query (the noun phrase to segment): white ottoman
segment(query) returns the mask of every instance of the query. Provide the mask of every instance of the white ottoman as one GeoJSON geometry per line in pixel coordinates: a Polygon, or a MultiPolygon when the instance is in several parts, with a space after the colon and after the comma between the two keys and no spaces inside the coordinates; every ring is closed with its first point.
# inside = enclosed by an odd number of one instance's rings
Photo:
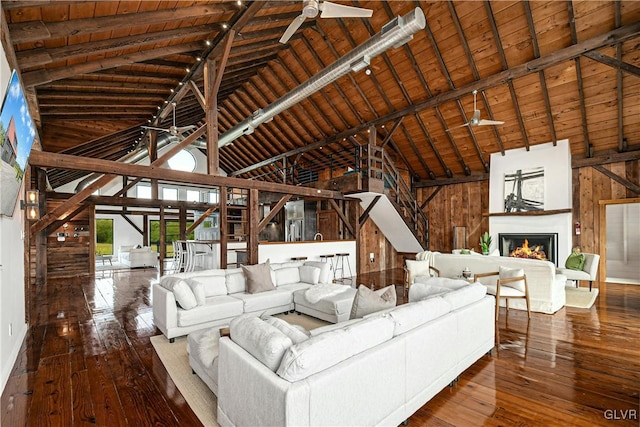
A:
{"type": "Polygon", "coordinates": [[[220,336],[220,327],[214,327],[201,330],[190,333],[187,338],[187,351],[189,355],[189,363],[194,373],[198,375],[217,396],[218,388],[218,347],[220,336]]]}
{"type": "Polygon", "coordinates": [[[355,288],[349,287],[346,291],[335,295],[324,298],[316,303],[312,303],[306,299],[305,295],[306,289],[297,290],[293,294],[296,312],[302,313],[333,323],[343,322],[349,320],[352,304],[357,291],[355,288]]]}

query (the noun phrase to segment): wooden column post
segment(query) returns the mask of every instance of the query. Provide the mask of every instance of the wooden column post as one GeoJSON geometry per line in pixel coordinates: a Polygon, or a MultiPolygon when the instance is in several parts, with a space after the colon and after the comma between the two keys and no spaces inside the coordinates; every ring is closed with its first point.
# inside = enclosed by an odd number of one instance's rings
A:
{"type": "Polygon", "coordinates": [[[166,227],[165,220],[164,207],[161,204],[159,212],[159,245],[158,249],[159,255],[159,273],[161,277],[164,273],[164,260],[166,253],[166,227]]]}
{"type": "MultiPolygon", "coordinates": [[[[157,160],[157,131],[149,131],[149,143],[148,148],[150,163],[152,163],[157,160]]],[[[151,196],[152,200],[159,200],[159,195],[158,180],[153,178],[151,181],[151,196]]]]}
{"type": "Polygon", "coordinates": [[[219,167],[218,136],[217,92],[215,85],[216,78],[218,71],[216,68],[216,61],[211,59],[207,59],[204,68],[204,86],[206,110],[207,140],[207,173],[211,175],[217,175],[219,167]]]}
{"type": "MultiPolygon", "coordinates": [[[[47,256],[47,228],[35,234],[35,254],[36,276],[35,285],[45,285],[47,281],[47,265],[48,261],[47,256]]],[[[45,215],[47,211],[46,188],[46,174],[44,170],[37,168],[36,185],[40,195],[40,213],[41,217],[45,215]]]]}
{"type": "Polygon", "coordinates": [[[219,211],[219,228],[220,250],[220,268],[224,269],[227,268],[227,245],[228,241],[227,222],[227,187],[221,186],[219,189],[219,197],[218,201],[219,211]]]}
{"type": "Polygon", "coordinates": [[[146,215],[143,215],[143,245],[148,246],[151,244],[150,240],[149,219],[148,215],[144,214],[146,215]]]}
{"type": "Polygon", "coordinates": [[[247,247],[247,263],[251,265],[258,263],[258,246],[259,240],[258,225],[260,220],[259,205],[259,193],[257,189],[250,189],[249,192],[248,204],[247,208],[248,218],[247,247]]]}
{"type": "Polygon", "coordinates": [[[187,235],[186,231],[187,227],[187,215],[186,208],[184,207],[180,207],[179,212],[179,239],[181,240],[185,240],[187,235]]]}

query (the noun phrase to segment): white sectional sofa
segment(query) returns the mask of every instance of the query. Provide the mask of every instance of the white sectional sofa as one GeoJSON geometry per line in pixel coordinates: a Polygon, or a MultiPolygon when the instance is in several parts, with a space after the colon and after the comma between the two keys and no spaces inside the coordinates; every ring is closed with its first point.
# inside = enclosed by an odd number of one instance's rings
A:
{"type": "Polygon", "coordinates": [[[158,253],[151,250],[151,248],[146,246],[137,248],[132,245],[119,246],[118,253],[118,262],[128,266],[131,268],[146,267],[156,267],[158,260],[158,253]]]}
{"type": "Polygon", "coordinates": [[[306,290],[315,284],[326,285],[330,282],[331,273],[329,264],[315,261],[270,264],[272,282],[277,289],[256,293],[248,293],[245,274],[241,268],[204,270],[163,276],[158,283],[154,283],[152,296],[154,323],[168,339],[172,340],[176,337],[201,329],[228,325],[232,319],[246,313],[275,314],[294,310],[330,321],[348,320],[352,301],[356,293],[356,289],[343,285],[330,285],[344,287],[344,291],[331,297],[329,301],[315,308],[302,305],[296,305],[294,299],[303,300],[306,290]],[[191,287],[200,283],[203,294],[199,301],[191,287]],[[318,270],[316,281],[309,277],[309,268],[318,270]]]}
{"type": "MultiPolygon", "coordinates": [[[[467,285],[465,281],[463,286],[439,295],[427,294],[426,298],[357,319],[313,330],[310,337],[300,338],[299,332],[288,333],[287,329],[256,317],[241,316],[230,324],[230,337],[221,337],[215,347],[219,348],[219,357],[212,363],[218,400],[218,421],[221,426],[275,425],[282,426],[349,425],[357,426],[397,425],[405,420],[480,358],[493,348],[495,339],[494,298],[486,293],[486,288],[479,284],[467,285]]],[[[214,346],[212,337],[209,347],[214,346]]]]}
{"type": "MultiPolygon", "coordinates": [[[[556,273],[556,267],[552,262],[539,260],[497,256],[488,256],[473,254],[453,254],[435,253],[431,264],[438,269],[441,277],[459,277],[464,267],[468,267],[473,274],[498,271],[500,266],[516,269],[522,268],[527,278],[530,297],[531,311],[552,314],[564,307],[566,300],[565,288],[566,276],[556,273]]],[[[526,304],[524,300],[510,300],[509,307],[526,311],[526,304]]],[[[481,282],[485,284],[495,284],[497,276],[482,278],[481,282]]],[[[429,279],[423,276],[414,278],[414,283],[418,283],[429,279]]],[[[506,301],[502,300],[499,304],[504,305],[506,301]]]]}

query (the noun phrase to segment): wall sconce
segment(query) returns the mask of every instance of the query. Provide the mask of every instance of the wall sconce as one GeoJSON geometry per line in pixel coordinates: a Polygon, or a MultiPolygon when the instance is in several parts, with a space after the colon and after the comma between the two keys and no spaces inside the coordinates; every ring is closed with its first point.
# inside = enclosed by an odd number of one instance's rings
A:
{"type": "Polygon", "coordinates": [[[39,199],[39,190],[27,190],[25,200],[21,200],[21,209],[26,210],[26,216],[28,220],[37,220],[40,218],[39,199]]]}

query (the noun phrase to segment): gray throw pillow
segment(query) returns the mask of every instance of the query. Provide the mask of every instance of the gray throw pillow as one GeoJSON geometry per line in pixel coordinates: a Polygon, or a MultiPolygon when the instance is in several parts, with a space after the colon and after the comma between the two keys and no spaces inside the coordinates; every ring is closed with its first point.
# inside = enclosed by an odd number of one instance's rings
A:
{"type": "Polygon", "coordinates": [[[271,269],[269,263],[269,259],[265,263],[247,266],[243,265],[241,266],[244,272],[246,279],[247,292],[251,294],[268,291],[276,289],[271,278],[271,269]]]}
{"type": "Polygon", "coordinates": [[[360,285],[353,302],[350,315],[350,319],[361,318],[365,315],[396,306],[397,297],[394,284],[374,292],[364,285],[360,285]]]}

